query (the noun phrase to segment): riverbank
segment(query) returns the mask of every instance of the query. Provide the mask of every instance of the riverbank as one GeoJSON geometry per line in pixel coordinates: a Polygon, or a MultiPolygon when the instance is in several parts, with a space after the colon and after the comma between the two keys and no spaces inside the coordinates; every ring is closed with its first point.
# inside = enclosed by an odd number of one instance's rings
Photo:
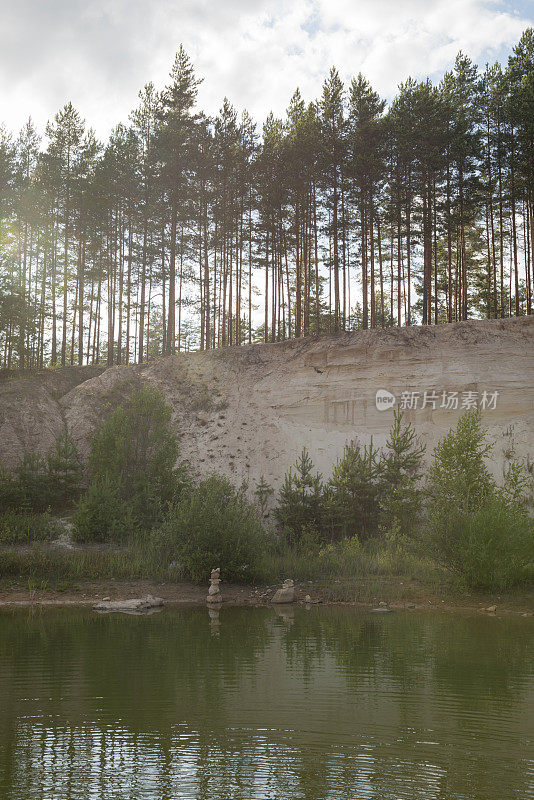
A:
{"type": "MultiPolygon", "coordinates": [[[[510,615],[534,616],[534,591],[530,590],[501,595],[445,591],[437,593],[416,581],[372,577],[368,579],[316,581],[296,582],[296,603],[306,605],[306,596],[310,596],[313,604],[346,605],[365,608],[386,607],[394,610],[481,613],[495,616],[510,615]]],[[[205,586],[187,582],[157,582],[141,580],[122,581],[112,580],[81,582],[75,586],[57,587],[31,587],[21,582],[11,581],[0,586],[0,607],[91,606],[102,599],[127,600],[151,594],[163,598],[166,604],[200,605],[205,603],[207,591],[205,586]]],[[[258,606],[269,605],[278,585],[244,586],[222,583],[223,606],[258,606]]]]}

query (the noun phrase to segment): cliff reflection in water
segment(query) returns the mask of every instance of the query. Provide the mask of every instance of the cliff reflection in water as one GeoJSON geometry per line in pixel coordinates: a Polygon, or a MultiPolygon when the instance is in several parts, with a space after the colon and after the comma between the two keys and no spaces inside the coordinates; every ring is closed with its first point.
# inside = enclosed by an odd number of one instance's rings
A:
{"type": "Polygon", "coordinates": [[[110,798],[214,800],[297,799],[316,800],[444,798],[448,800],[525,800],[534,796],[534,621],[401,613],[378,617],[351,609],[309,609],[229,609],[168,608],[153,617],[100,616],[84,610],[4,611],[0,614],[0,796],[9,800],[110,798]]]}

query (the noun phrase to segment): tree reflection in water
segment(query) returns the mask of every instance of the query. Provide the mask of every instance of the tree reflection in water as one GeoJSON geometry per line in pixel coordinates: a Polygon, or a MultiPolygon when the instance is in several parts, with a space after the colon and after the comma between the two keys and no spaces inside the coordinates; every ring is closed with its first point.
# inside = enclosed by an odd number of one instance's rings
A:
{"type": "Polygon", "coordinates": [[[3,611],[0,616],[0,797],[12,800],[72,800],[103,797],[205,800],[329,799],[424,800],[524,800],[534,797],[534,628],[532,620],[400,613],[376,617],[350,608],[239,609],[169,608],[151,617],[99,616],[85,610],[3,611]]]}

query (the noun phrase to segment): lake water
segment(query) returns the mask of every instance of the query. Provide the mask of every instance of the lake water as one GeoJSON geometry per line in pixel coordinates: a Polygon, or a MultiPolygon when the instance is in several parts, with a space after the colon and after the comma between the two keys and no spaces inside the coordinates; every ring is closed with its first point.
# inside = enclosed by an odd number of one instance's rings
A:
{"type": "Polygon", "coordinates": [[[285,609],[224,608],[212,619],[205,608],[168,608],[150,616],[99,615],[86,609],[6,610],[0,611],[0,798],[12,800],[114,800],[366,800],[527,800],[534,797],[534,619],[399,613],[377,615],[351,608],[285,609]]]}

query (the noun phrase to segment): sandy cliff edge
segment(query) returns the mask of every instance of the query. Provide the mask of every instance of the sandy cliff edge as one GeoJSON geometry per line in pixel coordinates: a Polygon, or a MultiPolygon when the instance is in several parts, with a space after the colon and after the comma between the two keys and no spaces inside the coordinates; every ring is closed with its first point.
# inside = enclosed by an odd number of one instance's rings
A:
{"type": "Polygon", "coordinates": [[[215,471],[228,475],[235,484],[246,481],[252,488],[261,475],[276,487],[305,445],[319,470],[326,474],[350,440],[384,446],[394,411],[376,409],[376,394],[379,389],[393,394],[398,405],[402,398],[417,394],[406,414],[430,454],[437,441],[456,423],[465,403],[485,400],[484,422],[495,443],[491,468],[498,476],[512,457],[534,464],[534,317],[489,321],[472,321],[438,326],[364,331],[164,357],[148,364],[102,368],[70,368],[0,381],[0,463],[12,469],[28,448],[45,453],[66,425],[85,456],[95,425],[137,386],[148,385],[161,389],[172,409],[172,421],[181,442],[181,453],[197,476],[215,471]],[[453,392],[458,392],[458,409],[445,407],[453,392]]]}

